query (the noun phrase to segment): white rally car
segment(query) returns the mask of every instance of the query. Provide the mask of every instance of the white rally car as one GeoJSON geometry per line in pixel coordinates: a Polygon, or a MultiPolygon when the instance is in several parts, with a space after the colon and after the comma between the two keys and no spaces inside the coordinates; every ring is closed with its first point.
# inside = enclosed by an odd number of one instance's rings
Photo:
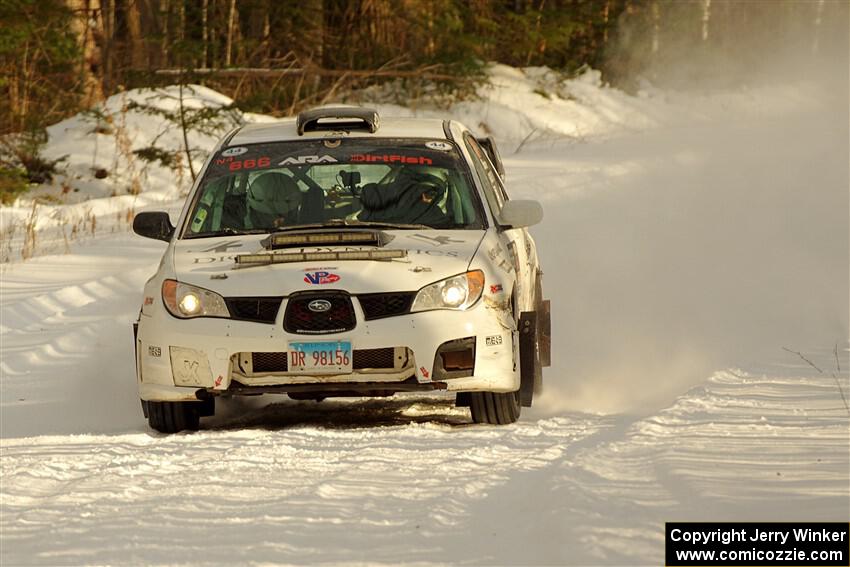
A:
{"type": "Polygon", "coordinates": [[[433,119],[381,119],[376,111],[352,106],[309,110],[293,120],[243,126],[227,135],[208,158],[174,228],[165,212],[145,212],[135,216],[135,233],[169,242],[156,274],[146,284],[135,336],[137,379],[143,411],[152,428],[165,433],[198,428],[200,417],[213,415],[216,397],[282,393],[296,399],[321,399],[334,396],[388,396],[400,392],[456,392],[456,405],[470,407],[474,422],[500,424],[513,423],[541,385],[541,369],[549,360],[549,307],[542,294],[541,272],[534,242],[525,228],[542,220],[542,207],[535,201],[509,200],[504,187],[502,164],[492,140],[476,138],[458,122],[433,119]]]}

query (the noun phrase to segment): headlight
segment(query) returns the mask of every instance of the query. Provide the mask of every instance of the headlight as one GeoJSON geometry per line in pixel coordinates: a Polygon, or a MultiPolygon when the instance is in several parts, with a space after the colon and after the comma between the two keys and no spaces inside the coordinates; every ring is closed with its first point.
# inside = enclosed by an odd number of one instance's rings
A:
{"type": "Polygon", "coordinates": [[[431,284],[421,289],[417,294],[412,305],[411,312],[439,309],[447,309],[464,310],[475,304],[481,296],[484,288],[484,275],[482,271],[475,270],[431,284]]]}
{"type": "Polygon", "coordinates": [[[209,290],[172,280],[164,280],[162,287],[162,297],[168,311],[173,315],[180,318],[189,318],[205,316],[212,317],[230,317],[229,311],[223,299],[220,295],[209,290]]]}

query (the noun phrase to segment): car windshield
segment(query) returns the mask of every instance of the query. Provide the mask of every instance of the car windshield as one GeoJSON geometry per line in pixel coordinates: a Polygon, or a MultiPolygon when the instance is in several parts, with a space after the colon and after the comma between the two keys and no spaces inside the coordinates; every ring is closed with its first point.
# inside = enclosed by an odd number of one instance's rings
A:
{"type": "Polygon", "coordinates": [[[386,225],[395,228],[424,228],[478,229],[484,227],[481,204],[470,178],[469,171],[455,145],[445,140],[377,139],[354,138],[338,140],[322,139],[245,145],[227,148],[218,152],[210,163],[194,199],[184,237],[193,238],[216,235],[269,232],[304,226],[386,225]]]}

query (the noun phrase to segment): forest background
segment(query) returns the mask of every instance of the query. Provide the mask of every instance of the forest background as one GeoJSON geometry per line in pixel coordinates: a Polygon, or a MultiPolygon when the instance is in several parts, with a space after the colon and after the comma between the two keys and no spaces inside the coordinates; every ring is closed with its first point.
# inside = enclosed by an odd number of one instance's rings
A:
{"type": "Polygon", "coordinates": [[[492,61],[519,67],[545,66],[569,76],[591,67],[601,71],[604,82],[635,94],[645,81],[673,88],[741,83],[772,53],[791,50],[804,54],[803,66],[829,56],[846,35],[849,3],[844,0],[137,0],[0,0],[0,193],[8,197],[49,176],[52,165],[39,158],[39,148],[46,140],[45,126],[84,110],[122,90],[178,84],[203,84],[230,96],[241,110],[283,116],[311,106],[339,100],[355,90],[380,84],[410,106],[420,99],[446,103],[474,96],[478,85],[487,80],[486,67],[492,61]]]}

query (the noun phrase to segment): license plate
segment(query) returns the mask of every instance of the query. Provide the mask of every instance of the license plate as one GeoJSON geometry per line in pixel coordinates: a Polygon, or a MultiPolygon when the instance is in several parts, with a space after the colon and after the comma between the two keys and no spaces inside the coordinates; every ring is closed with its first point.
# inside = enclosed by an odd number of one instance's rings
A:
{"type": "Polygon", "coordinates": [[[332,342],[289,342],[288,359],[288,371],[306,374],[331,373],[350,373],[352,369],[352,346],[350,341],[336,341],[332,342]]]}

